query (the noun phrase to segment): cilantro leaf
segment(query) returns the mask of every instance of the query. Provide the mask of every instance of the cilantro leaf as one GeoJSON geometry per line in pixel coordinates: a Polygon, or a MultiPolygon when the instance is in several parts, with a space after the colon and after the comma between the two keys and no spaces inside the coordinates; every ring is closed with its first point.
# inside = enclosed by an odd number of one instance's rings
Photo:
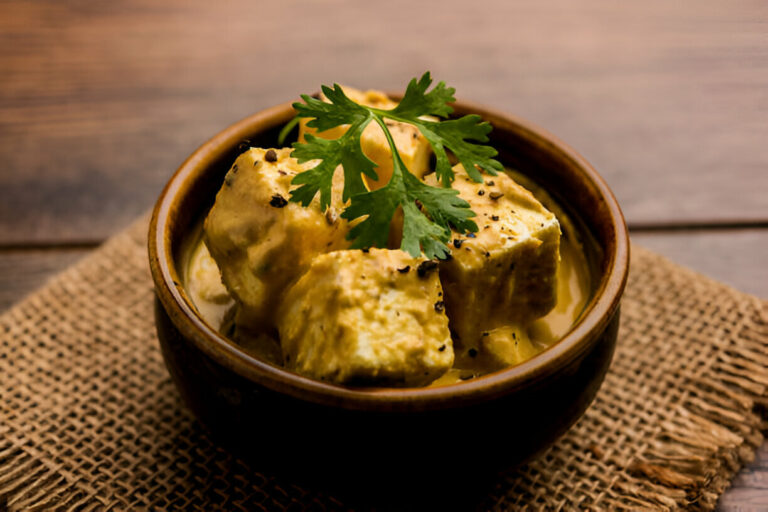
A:
{"type": "MultiPolygon", "coordinates": [[[[393,175],[389,182],[383,187],[377,190],[353,196],[351,204],[341,215],[348,220],[364,217],[362,221],[350,230],[349,238],[354,240],[351,248],[363,248],[372,246],[383,247],[387,244],[391,220],[399,206],[403,208],[403,231],[401,248],[415,257],[423,252],[429,258],[446,258],[450,251],[445,244],[450,238],[450,225],[461,231],[477,231],[477,225],[468,218],[475,216],[466,201],[458,197],[458,191],[450,189],[429,186],[408,172],[398,152],[393,152],[393,175]],[[417,200],[421,204],[422,210],[417,205],[417,200]]],[[[390,133],[385,133],[393,148],[394,146],[390,133]]]]}
{"type": "Polygon", "coordinates": [[[329,101],[328,102],[306,95],[300,95],[305,104],[296,102],[292,105],[297,112],[297,118],[314,118],[306,125],[319,131],[324,131],[345,124],[353,124],[357,122],[364,122],[372,118],[368,108],[353,101],[346,96],[339,84],[334,84],[333,88],[322,86],[323,93],[329,101]]]}
{"type": "Polygon", "coordinates": [[[374,179],[378,178],[373,168],[377,165],[363,153],[359,141],[361,134],[371,119],[367,119],[352,125],[343,136],[334,140],[329,140],[309,134],[305,135],[306,143],[294,143],[292,156],[302,163],[320,158],[320,163],[314,167],[295,176],[291,183],[303,185],[292,191],[290,200],[308,206],[319,190],[321,210],[327,208],[331,201],[332,179],[338,164],[343,165],[344,177],[343,202],[352,196],[366,191],[362,176],[364,174],[374,179]]]}
{"type": "Polygon", "coordinates": [[[469,176],[476,182],[482,182],[482,177],[477,168],[483,169],[490,174],[494,175],[503,170],[502,164],[493,158],[498,152],[490,146],[471,143],[469,139],[484,143],[488,141],[487,135],[492,129],[490,124],[481,120],[480,116],[474,115],[468,115],[461,118],[441,122],[421,121],[419,128],[432,146],[436,156],[436,174],[446,187],[453,181],[454,175],[444,147],[450,149],[462,164],[469,176]]]}
{"type": "Polygon", "coordinates": [[[361,219],[350,231],[347,238],[353,241],[352,248],[386,247],[392,218],[400,207],[403,213],[403,230],[401,248],[414,256],[424,253],[429,258],[446,258],[450,252],[446,244],[450,238],[452,228],[460,232],[477,231],[477,225],[470,219],[476,215],[450,186],[454,178],[448,155],[449,149],[463,165],[472,179],[482,182],[481,169],[493,175],[504,168],[494,157],[497,150],[479,143],[487,143],[491,125],[475,115],[435,122],[425,116],[448,117],[453,111],[454,89],[440,82],[429,92],[432,79],[427,71],[419,80],[411,80],[400,103],[390,111],[358,104],[348,98],[338,84],[321,87],[326,101],[302,94],[303,103],[293,103],[298,118],[312,118],[306,126],[321,131],[349,124],[345,134],[333,141],[307,134],[304,143],[294,143],[292,155],[302,163],[312,160],[321,160],[316,166],[297,175],[291,182],[300,186],[291,191],[291,201],[307,206],[319,192],[321,208],[327,207],[331,200],[333,176],[338,165],[343,166],[344,178],[343,201],[350,201],[341,216],[349,220],[361,219]],[[436,174],[443,187],[432,187],[411,174],[402,160],[384,118],[415,125],[431,145],[436,157],[436,174]],[[361,150],[362,133],[372,120],[384,131],[393,159],[393,172],[389,181],[380,189],[367,191],[361,175],[376,179],[375,164],[361,150]]]}
{"type": "Polygon", "coordinates": [[[397,116],[405,118],[417,118],[424,115],[433,115],[445,118],[453,112],[453,108],[447,104],[455,101],[453,95],[455,88],[447,87],[444,82],[439,82],[429,94],[426,91],[432,81],[430,73],[426,72],[417,83],[415,78],[411,80],[401,101],[390,113],[397,116]]]}

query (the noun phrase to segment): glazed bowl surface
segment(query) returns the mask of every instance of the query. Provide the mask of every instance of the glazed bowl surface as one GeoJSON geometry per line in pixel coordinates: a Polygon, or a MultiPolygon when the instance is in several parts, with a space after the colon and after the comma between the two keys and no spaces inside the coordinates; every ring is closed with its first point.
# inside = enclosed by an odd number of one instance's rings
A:
{"type": "Polygon", "coordinates": [[[583,235],[592,269],[592,296],[570,333],[549,349],[522,364],[458,384],[431,388],[352,388],[315,381],[254,358],[213,329],[196,312],[183,286],[181,263],[191,235],[205,216],[244,139],[256,146],[275,147],[279,129],[295,115],[288,103],[263,110],[223,130],[195,151],[179,168],[158,198],[149,230],[149,259],[156,292],[156,324],[164,360],[182,396],[197,418],[229,449],[265,467],[300,468],[303,473],[348,478],[363,474],[397,483],[450,468],[452,476],[515,466],[546,449],[584,413],[603,381],[616,344],[620,302],[628,272],[629,247],[627,231],[619,206],[605,182],[582,157],[551,135],[514,116],[460,101],[454,105],[457,114],[477,113],[492,124],[491,143],[499,152],[499,161],[534,179],[569,213],[583,235]]]}

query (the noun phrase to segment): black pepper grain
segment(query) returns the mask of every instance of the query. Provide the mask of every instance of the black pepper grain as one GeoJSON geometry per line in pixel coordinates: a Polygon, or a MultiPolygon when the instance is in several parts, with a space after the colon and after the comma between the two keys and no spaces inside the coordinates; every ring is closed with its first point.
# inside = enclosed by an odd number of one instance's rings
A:
{"type": "Polygon", "coordinates": [[[463,242],[463,240],[459,239],[454,239],[453,242],[453,246],[458,249],[462,247],[461,246],[463,242]]]}
{"type": "Polygon", "coordinates": [[[468,233],[466,236],[469,238],[476,238],[476,237],[475,233],[468,233]]]}
{"type": "Polygon", "coordinates": [[[494,191],[489,194],[489,197],[493,200],[497,200],[504,196],[505,195],[501,192],[494,191]]]}
{"type": "Polygon", "coordinates": [[[489,186],[494,186],[495,184],[496,183],[492,180],[490,180],[485,183],[489,186]]]}
{"type": "Polygon", "coordinates": [[[438,351],[442,352],[443,351],[446,349],[446,345],[441,345],[438,349],[438,351]]]}
{"type": "Polygon", "coordinates": [[[435,302],[434,307],[435,311],[439,313],[441,313],[443,312],[445,308],[445,304],[443,300],[435,302]]]}
{"type": "Polygon", "coordinates": [[[437,269],[438,265],[436,261],[432,260],[428,260],[419,264],[417,268],[417,273],[419,277],[424,277],[431,272],[437,269]]]}
{"type": "Polygon", "coordinates": [[[470,348],[468,351],[468,355],[473,358],[477,356],[477,350],[473,348],[470,348]]]}
{"type": "Polygon", "coordinates": [[[483,196],[485,193],[485,191],[481,189],[477,192],[478,197],[479,196],[483,196]]]}
{"type": "Polygon", "coordinates": [[[410,268],[410,267],[408,264],[407,266],[400,268],[397,269],[398,272],[402,274],[407,273],[409,272],[410,268]]]}
{"type": "Polygon", "coordinates": [[[288,201],[283,197],[279,194],[276,194],[272,196],[272,197],[269,204],[274,207],[278,208],[282,208],[285,207],[288,203],[288,201]]]}
{"type": "Polygon", "coordinates": [[[497,221],[499,220],[499,216],[497,215],[492,215],[491,218],[493,221],[497,221]]]}
{"type": "Polygon", "coordinates": [[[485,253],[485,257],[487,258],[490,257],[490,254],[487,250],[485,253]]]}
{"type": "Polygon", "coordinates": [[[277,156],[276,152],[272,149],[269,149],[265,154],[265,160],[269,162],[276,162],[277,160],[277,156]]]}

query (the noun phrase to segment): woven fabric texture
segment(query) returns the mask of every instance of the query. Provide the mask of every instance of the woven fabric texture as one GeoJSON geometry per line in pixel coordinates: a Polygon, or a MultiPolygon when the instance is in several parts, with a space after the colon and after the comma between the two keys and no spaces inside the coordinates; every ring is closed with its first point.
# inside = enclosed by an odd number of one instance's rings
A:
{"type": "MultiPolygon", "coordinates": [[[[127,509],[252,510],[348,509],[342,499],[261,473],[214,445],[181,402],[161,358],[153,325],[152,292],[145,246],[145,218],[0,316],[0,510],[123,510],[127,509]]],[[[612,367],[593,405],[578,423],[545,454],[527,466],[502,476],[482,508],[546,510],[639,510],[712,509],[738,469],[753,458],[765,426],[758,412],[764,410],[768,391],[768,303],[735,291],[634,246],[630,277],[623,305],[619,341],[612,367]]]]}

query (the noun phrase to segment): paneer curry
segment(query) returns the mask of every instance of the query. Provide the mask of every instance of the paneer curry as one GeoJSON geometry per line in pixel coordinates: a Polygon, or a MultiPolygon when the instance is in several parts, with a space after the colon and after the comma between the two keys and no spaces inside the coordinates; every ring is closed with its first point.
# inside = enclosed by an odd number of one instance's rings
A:
{"type": "MultiPolygon", "coordinates": [[[[530,180],[509,170],[474,182],[459,162],[454,165],[454,187],[476,214],[477,233],[452,232],[449,256],[440,260],[415,257],[398,247],[403,217],[392,217],[389,248],[351,249],[347,235],[357,221],[342,218],[341,168],[334,174],[332,201],[323,209],[317,197],[306,207],[289,200],[294,176],[312,166],[312,162],[299,163],[288,148],[251,148],[239,155],[226,176],[185,265],[185,283],[195,307],[208,323],[254,356],[309,377],[341,385],[402,386],[446,385],[525,362],[559,340],[573,325],[589,298],[589,270],[579,233],[562,209],[530,180]]],[[[430,165],[430,143],[409,125],[392,126],[393,139],[402,158],[426,184],[438,184],[430,165]]],[[[367,157],[377,164],[378,179],[365,181],[370,190],[383,185],[392,173],[392,155],[380,127],[372,123],[361,135],[361,146],[367,157]]],[[[392,101],[381,92],[344,89],[355,102],[391,106],[392,101]]],[[[334,139],[344,132],[340,126],[335,133],[322,132],[317,135],[334,139]]],[[[313,130],[300,123],[299,140],[313,130]]]]}

